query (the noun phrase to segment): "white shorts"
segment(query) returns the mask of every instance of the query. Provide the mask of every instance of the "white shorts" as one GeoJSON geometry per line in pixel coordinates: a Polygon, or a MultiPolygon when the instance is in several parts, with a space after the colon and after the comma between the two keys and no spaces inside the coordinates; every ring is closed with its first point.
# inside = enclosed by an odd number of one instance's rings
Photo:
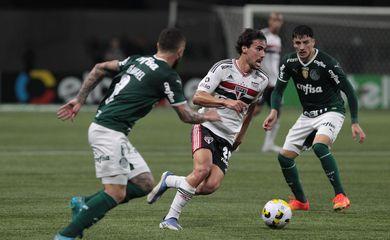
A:
{"type": "Polygon", "coordinates": [[[336,112],[327,112],[314,118],[310,118],[302,114],[293,126],[289,131],[282,149],[295,152],[298,154],[300,154],[304,143],[309,134],[316,130],[317,130],[316,135],[325,135],[329,137],[333,143],[336,139],[339,132],[343,124],[345,116],[343,114],[336,112]]]}
{"type": "Polygon", "coordinates": [[[93,151],[96,173],[96,177],[102,179],[103,184],[111,183],[116,184],[126,185],[128,180],[144,172],[150,172],[150,169],[142,157],[129,141],[126,135],[122,133],[102,126],[95,123],[92,123],[89,128],[88,135],[88,139],[93,151]],[[112,178],[118,175],[126,175],[126,178],[121,177],[117,178],[112,178]]]}

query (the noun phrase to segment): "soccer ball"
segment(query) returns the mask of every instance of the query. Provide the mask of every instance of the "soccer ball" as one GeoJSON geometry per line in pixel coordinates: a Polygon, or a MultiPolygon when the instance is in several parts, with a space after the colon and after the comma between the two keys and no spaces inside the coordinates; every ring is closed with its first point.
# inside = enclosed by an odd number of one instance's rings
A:
{"type": "Polygon", "coordinates": [[[283,200],[279,199],[272,199],[266,203],[261,213],[261,216],[267,226],[273,229],[280,229],[287,225],[291,219],[292,217],[292,213],[291,209],[288,204],[288,203],[283,200]]]}

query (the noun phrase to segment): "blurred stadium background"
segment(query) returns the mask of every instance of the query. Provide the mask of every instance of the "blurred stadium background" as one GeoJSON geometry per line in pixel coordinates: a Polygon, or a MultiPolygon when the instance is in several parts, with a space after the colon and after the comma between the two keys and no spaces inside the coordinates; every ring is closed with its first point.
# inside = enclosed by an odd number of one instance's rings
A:
{"type": "MultiPolygon", "coordinates": [[[[0,239],[50,239],[59,228],[68,222],[69,214],[66,204],[71,195],[92,192],[99,188],[99,181],[95,179],[91,153],[87,141],[87,128],[98,103],[110,83],[110,79],[105,79],[90,96],[86,106],[75,123],[62,123],[55,118],[55,111],[59,104],[75,96],[83,79],[96,62],[138,54],[153,54],[158,33],[169,24],[183,29],[188,41],[185,56],[177,71],[183,78],[185,94],[190,100],[199,80],[217,60],[234,56],[234,43],[243,27],[264,28],[270,11],[278,11],[284,14],[284,25],[281,31],[283,54],[292,51],[290,35],[293,27],[299,24],[310,24],[314,28],[318,47],[336,57],[348,74],[358,93],[361,110],[360,121],[368,136],[367,142],[361,146],[351,140],[348,116],[334,149],[346,188],[352,200],[352,208],[345,214],[335,214],[330,210],[332,193],[318,161],[311,152],[304,154],[298,162],[304,186],[313,204],[313,211],[294,214],[291,224],[284,231],[271,231],[262,224],[259,214],[262,205],[273,197],[287,198],[289,191],[284,182],[274,154],[261,154],[260,147],[264,134],[260,125],[267,111],[256,118],[240,151],[233,155],[230,169],[221,189],[211,196],[195,198],[183,216],[183,226],[187,229],[180,233],[162,232],[156,227],[168,207],[174,191],[169,192],[158,204],[149,207],[142,198],[113,211],[99,226],[87,231],[85,239],[301,239],[380,239],[390,239],[389,231],[390,165],[389,131],[390,77],[390,9],[385,1],[287,1],[261,1],[227,0],[201,1],[107,1],[99,0],[57,1],[50,3],[39,1],[3,0],[0,4],[0,173],[0,239]]],[[[181,124],[173,111],[162,106],[135,127],[130,139],[149,163],[156,179],[167,169],[184,175],[192,168],[189,140],[189,125],[181,124]]],[[[291,83],[286,92],[282,126],[277,142],[282,145],[285,135],[299,114],[299,104],[291,83]]]]}

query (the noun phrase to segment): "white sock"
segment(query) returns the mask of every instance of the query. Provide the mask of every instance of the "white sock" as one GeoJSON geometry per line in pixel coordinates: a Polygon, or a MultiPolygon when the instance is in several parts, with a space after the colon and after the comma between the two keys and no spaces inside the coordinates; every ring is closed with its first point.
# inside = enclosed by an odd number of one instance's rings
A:
{"type": "Polygon", "coordinates": [[[167,177],[165,181],[168,187],[171,188],[179,188],[182,181],[186,179],[184,178],[186,177],[182,176],[171,175],[167,177]]]}
{"type": "Polygon", "coordinates": [[[186,203],[190,201],[192,197],[195,193],[196,189],[190,185],[188,183],[185,179],[183,182],[182,180],[179,188],[172,203],[169,211],[165,218],[165,219],[174,218],[179,219],[179,217],[183,207],[187,204],[186,203]]]}

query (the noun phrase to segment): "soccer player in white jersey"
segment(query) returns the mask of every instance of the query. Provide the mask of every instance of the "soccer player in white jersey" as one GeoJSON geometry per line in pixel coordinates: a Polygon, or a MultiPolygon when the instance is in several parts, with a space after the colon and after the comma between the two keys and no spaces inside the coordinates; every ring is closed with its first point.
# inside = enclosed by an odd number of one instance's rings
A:
{"type": "Polygon", "coordinates": [[[192,134],[193,171],[187,176],[177,176],[168,171],[163,173],[160,181],[148,196],[147,201],[153,204],[169,188],[178,188],[177,192],[168,213],[160,224],[161,229],[181,230],[178,220],[183,207],[189,202],[194,195],[206,195],[215,192],[220,186],[228,167],[228,161],[232,152],[241,142],[252,117],[252,113],[256,103],[268,84],[268,77],[261,69],[261,63],[265,55],[266,39],[264,35],[260,30],[247,29],[239,36],[236,47],[237,51],[240,56],[236,59],[226,59],[215,64],[199,84],[198,88],[193,98],[193,103],[202,107],[201,112],[210,107],[216,107],[218,113],[221,117],[221,121],[211,124],[205,123],[193,125],[192,134]]]}
{"type": "MultiPolygon", "coordinates": [[[[282,48],[281,39],[278,34],[283,24],[283,14],[276,12],[272,12],[269,16],[268,23],[268,27],[261,29],[265,36],[267,40],[266,56],[262,63],[262,69],[268,74],[269,78],[269,84],[262,97],[256,106],[254,112],[254,116],[260,113],[263,106],[266,104],[271,108],[271,94],[275,86],[279,72],[279,68],[281,49],[282,48]]],[[[264,141],[262,148],[261,147],[262,152],[278,152],[282,149],[274,143],[277,133],[279,129],[279,123],[278,121],[270,131],[266,131],[264,141]]]]}

